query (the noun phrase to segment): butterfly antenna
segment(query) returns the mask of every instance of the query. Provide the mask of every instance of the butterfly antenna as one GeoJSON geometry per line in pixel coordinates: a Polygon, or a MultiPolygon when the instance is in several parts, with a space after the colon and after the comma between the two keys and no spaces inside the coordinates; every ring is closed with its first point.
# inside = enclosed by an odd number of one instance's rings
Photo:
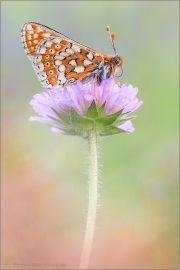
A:
{"type": "Polygon", "coordinates": [[[113,31],[112,34],[109,26],[106,27],[106,28],[109,35],[110,40],[114,51],[115,55],[117,55],[115,46],[114,41],[115,37],[115,33],[113,31]]]}

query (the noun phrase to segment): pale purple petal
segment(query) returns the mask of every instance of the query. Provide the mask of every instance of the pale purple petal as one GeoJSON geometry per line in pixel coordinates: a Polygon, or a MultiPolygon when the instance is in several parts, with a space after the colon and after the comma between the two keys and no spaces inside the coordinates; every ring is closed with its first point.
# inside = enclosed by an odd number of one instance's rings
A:
{"type": "Polygon", "coordinates": [[[66,124],[62,123],[57,113],[69,115],[71,108],[74,108],[80,115],[85,115],[87,111],[93,100],[95,101],[97,108],[101,107],[105,102],[105,112],[104,116],[114,113],[120,110],[123,110],[123,115],[119,117],[117,122],[124,119],[124,123],[118,127],[128,132],[132,132],[135,130],[130,120],[125,120],[127,115],[126,113],[134,112],[136,110],[141,106],[143,102],[138,100],[136,96],[138,92],[138,88],[131,85],[124,84],[120,86],[114,82],[114,78],[110,78],[106,80],[103,80],[101,84],[94,87],[94,79],[83,85],[79,80],[75,85],[64,87],[62,92],[61,92],[54,88],[50,89],[46,89],[42,94],[36,94],[33,98],[30,103],[34,110],[40,117],[32,117],[28,120],[33,121],[38,121],[52,126],[52,132],[58,132],[63,133],[63,128],[67,128],[66,124]],[[97,98],[96,100],[94,94],[95,94],[97,98]]]}
{"type": "Polygon", "coordinates": [[[117,127],[119,127],[119,128],[131,133],[135,131],[135,130],[134,126],[133,126],[131,121],[129,120],[127,121],[123,124],[117,127]]]}
{"type": "Polygon", "coordinates": [[[63,134],[64,132],[58,128],[52,127],[51,126],[51,131],[55,133],[59,133],[63,134]]]}

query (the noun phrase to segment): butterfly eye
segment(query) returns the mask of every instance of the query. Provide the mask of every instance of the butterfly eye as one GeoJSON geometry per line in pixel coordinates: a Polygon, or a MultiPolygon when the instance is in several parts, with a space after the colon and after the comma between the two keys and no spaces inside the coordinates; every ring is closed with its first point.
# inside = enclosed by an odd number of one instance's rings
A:
{"type": "Polygon", "coordinates": [[[50,69],[49,74],[52,75],[53,73],[52,69],[51,71],[50,69]]]}
{"type": "Polygon", "coordinates": [[[47,61],[45,65],[47,66],[50,66],[50,63],[48,62],[47,61]]]}
{"type": "Polygon", "coordinates": [[[118,56],[116,54],[113,58],[113,62],[114,66],[119,66],[121,62],[118,56]]]}
{"type": "Polygon", "coordinates": [[[49,57],[49,55],[44,56],[46,57],[47,60],[49,57]]]}

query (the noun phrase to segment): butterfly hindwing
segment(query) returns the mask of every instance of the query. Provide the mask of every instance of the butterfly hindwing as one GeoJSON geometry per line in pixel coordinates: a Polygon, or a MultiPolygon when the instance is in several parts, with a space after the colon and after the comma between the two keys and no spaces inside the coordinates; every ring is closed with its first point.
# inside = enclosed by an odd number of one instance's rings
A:
{"type": "Polygon", "coordinates": [[[44,87],[52,88],[53,87],[61,89],[62,86],[74,83],[78,80],[85,82],[96,76],[98,84],[100,84],[102,80],[109,78],[112,74],[113,78],[117,68],[121,67],[123,63],[123,59],[119,55],[110,56],[92,49],[77,42],[54,30],[38,23],[28,22],[23,25],[21,31],[21,36],[24,48],[25,51],[32,63],[35,71],[39,79],[42,83],[44,87]]]}
{"type": "Polygon", "coordinates": [[[22,30],[22,39],[24,46],[25,51],[31,60],[37,75],[40,80],[45,87],[54,87],[61,88],[63,85],[72,83],[79,79],[85,80],[91,77],[92,72],[98,64],[98,63],[102,61],[102,57],[93,50],[78,43],[53,30],[41,25],[34,23],[28,23],[23,25],[22,30]]]}

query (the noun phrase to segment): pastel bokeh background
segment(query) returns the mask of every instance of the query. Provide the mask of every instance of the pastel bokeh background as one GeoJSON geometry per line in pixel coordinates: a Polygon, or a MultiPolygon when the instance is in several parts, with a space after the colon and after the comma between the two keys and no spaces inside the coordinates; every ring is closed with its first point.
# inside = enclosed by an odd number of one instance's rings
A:
{"type": "Polygon", "coordinates": [[[120,80],[122,84],[126,82],[139,88],[138,98],[145,102],[137,112],[138,118],[134,121],[135,133],[128,135],[111,136],[100,141],[100,161],[101,167],[99,196],[99,204],[96,231],[90,265],[90,269],[179,269],[178,262],[179,245],[178,220],[178,107],[179,69],[178,65],[179,53],[178,1],[62,1],[1,1],[1,50],[2,126],[2,269],[9,269],[64,269],[78,268],[82,248],[86,222],[87,200],[87,142],[80,138],[52,134],[49,127],[39,123],[28,123],[29,116],[35,115],[29,103],[35,93],[44,91],[21,45],[20,32],[21,26],[24,22],[33,21],[44,24],[88,46],[112,55],[112,48],[106,30],[108,24],[116,34],[116,42],[117,51],[125,60],[124,73],[120,80]]]}

